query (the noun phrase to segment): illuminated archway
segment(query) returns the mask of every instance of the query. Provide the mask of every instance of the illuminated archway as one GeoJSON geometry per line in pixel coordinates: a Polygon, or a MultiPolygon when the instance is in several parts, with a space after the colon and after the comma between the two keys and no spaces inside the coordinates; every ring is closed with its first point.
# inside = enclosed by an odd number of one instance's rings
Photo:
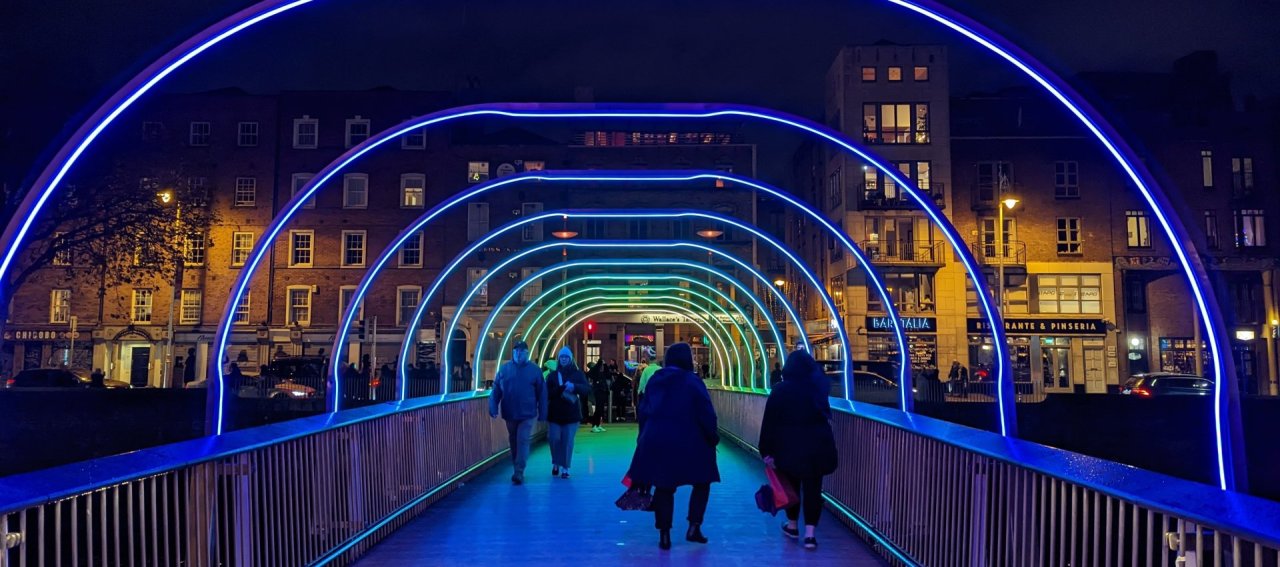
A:
{"type": "MultiPolygon", "coordinates": [[[[1011,41],[974,20],[933,0],[886,0],[941,24],[1001,57],[1048,92],[1087,128],[1102,144],[1131,179],[1160,222],[1160,226],[1173,247],[1195,298],[1198,314],[1208,334],[1215,375],[1215,439],[1220,488],[1231,491],[1244,484],[1244,458],[1238,394],[1231,357],[1222,355],[1222,345],[1229,344],[1223,316],[1215,301],[1206,270],[1183,224],[1173,213],[1173,206],[1136,153],[1125,143],[1108,121],[1062,78],[1011,41]]],[[[0,259],[0,281],[4,281],[16,253],[41,210],[65,176],[102,131],[159,82],[212,47],[257,24],[307,4],[313,0],[263,0],[209,26],[158,58],[107,99],[70,137],[36,179],[9,222],[0,241],[5,251],[0,259]]],[[[992,327],[997,354],[1001,431],[1007,435],[1017,434],[1013,419],[1012,388],[1004,388],[1007,378],[1004,332],[984,292],[977,294],[992,327]]],[[[217,434],[222,431],[222,367],[216,362],[211,363],[219,384],[216,394],[210,387],[210,396],[217,400],[208,407],[217,434]]],[[[943,229],[969,269],[974,261],[965,248],[957,245],[958,235],[943,229]]],[[[898,183],[933,216],[935,209],[926,205],[912,185],[898,183]]],[[[977,290],[986,289],[984,280],[971,272],[977,290]]],[[[899,183],[901,175],[885,170],[892,180],[899,183]]],[[[235,304],[243,289],[239,289],[230,303],[235,304]]],[[[883,162],[872,161],[882,171],[883,162]]]]}
{"type": "MultiPolygon", "coordinates": [[[[684,275],[648,273],[626,273],[624,274],[587,274],[573,277],[541,292],[538,297],[549,295],[564,288],[587,280],[594,281],[631,281],[636,280],[679,281],[704,290],[733,305],[746,318],[746,311],[734,300],[708,283],[684,275]]],[[[476,346],[476,352],[481,352],[487,339],[487,330],[491,328],[498,316],[512,298],[520,294],[523,289],[532,282],[538,281],[547,274],[564,270],[561,266],[551,266],[524,279],[503,297],[501,301],[494,306],[481,328],[482,332],[476,346]]],[[[786,342],[770,315],[764,318],[771,329],[777,348],[777,358],[779,363],[785,363],[786,342]]],[[[761,312],[768,314],[768,311],[754,294],[745,290],[741,283],[732,278],[724,278],[747,296],[761,312]]],[[[528,310],[523,307],[510,324],[511,329],[518,329],[528,310]]],[[[499,353],[507,352],[513,333],[508,333],[503,339],[499,353]]],[[[592,264],[613,267],[620,265],[615,261],[605,261],[592,264]]],[[[643,264],[647,268],[668,264],[664,262],[647,262],[643,264]]],[[[759,333],[752,325],[752,332],[759,333]]],[[[761,344],[765,344],[762,339],[757,339],[761,344]]],[[[475,378],[479,383],[479,374],[475,378]]]]}

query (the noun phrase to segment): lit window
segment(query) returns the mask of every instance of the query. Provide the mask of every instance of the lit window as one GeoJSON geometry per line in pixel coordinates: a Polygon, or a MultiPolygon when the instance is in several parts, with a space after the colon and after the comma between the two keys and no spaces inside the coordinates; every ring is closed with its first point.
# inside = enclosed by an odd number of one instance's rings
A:
{"type": "Polygon", "coordinates": [[[149,289],[133,289],[131,320],[134,323],[152,323],[153,292],[149,289]]]}
{"type": "Polygon", "coordinates": [[[1236,211],[1236,239],[1237,247],[1245,248],[1260,247],[1266,246],[1265,216],[1262,209],[1244,209],[1236,211]]]}
{"type": "Polygon", "coordinates": [[[423,243],[423,234],[420,230],[406,240],[400,250],[399,266],[404,267],[421,267],[423,263],[422,249],[423,243]]]}
{"type": "Polygon", "coordinates": [[[1125,212],[1126,218],[1127,245],[1132,248],[1146,248],[1151,246],[1150,237],[1150,219],[1146,212],[1141,210],[1129,210],[1125,212]]]}
{"type": "Polygon", "coordinates": [[[345,141],[345,147],[349,148],[362,142],[368,138],[370,134],[370,121],[358,115],[355,118],[346,120],[345,141]]]}
{"type": "Polygon", "coordinates": [[[52,259],[52,266],[68,266],[72,265],[73,259],[72,253],[65,240],[65,232],[55,232],[52,237],[50,244],[55,250],[52,259]]]}
{"type": "Polygon", "coordinates": [[[876,68],[872,66],[865,66],[861,68],[861,77],[863,82],[874,82],[876,79],[876,68]]]}
{"type": "Polygon", "coordinates": [[[288,288],[289,324],[295,324],[305,326],[310,324],[311,304],[311,290],[310,286],[292,286],[288,288]]]}
{"type": "Polygon", "coordinates": [[[249,324],[251,296],[250,292],[246,291],[237,305],[233,318],[233,324],[242,325],[249,324]]]}
{"type": "MultiPolygon", "coordinates": [[[[296,173],[291,175],[291,198],[304,190],[306,184],[315,177],[313,173],[296,173]]],[[[303,208],[311,209],[315,207],[315,197],[313,192],[313,196],[304,202],[303,208]]]]}
{"type": "Polygon", "coordinates": [[[210,142],[211,124],[208,122],[190,122],[189,146],[208,146],[210,142]]]}
{"type": "Polygon", "coordinates": [[[313,261],[314,231],[290,231],[290,267],[311,267],[313,261]]]}
{"type": "Polygon", "coordinates": [[[49,319],[49,323],[68,323],[70,315],[70,305],[71,289],[53,289],[50,294],[49,319]]]}
{"type": "Polygon", "coordinates": [[[929,68],[926,66],[915,66],[913,69],[914,80],[918,82],[924,82],[929,80],[929,68]]]}
{"type": "Polygon", "coordinates": [[[301,118],[293,120],[293,148],[298,149],[313,149],[317,147],[318,143],[318,120],[305,115],[301,118]]]}
{"type": "Polygon", "coordinates": [[[1100,274],[1082,274],[1080,275],[1037,275],[1037,304],[1040,313],[1083,314],[1101,314],[1102,298],[1100,274]]]}
{"type": "Polygon", "coordinates": [[[184,261],[187,266],[199,266],[204,265],[206,253],[206,241],[204,233],[197,233],[188,236],[184,241],[184,261]]]}
{"type": "Polygon", "coordinates": [[[237,145],[241,147],[256,147],[259,143],[259,122],[239,122],[238,126],[237,145]]]}
{"type": "Polygon", "coordinates": [[[401,177],[401,208],[423,208],[425,204],[425,174],[403,174],[401,177]]]}
{"type": "Polygon", "coordinates": [[[887,80],[890,82],[901,82],[903,79],[902,67],[892,66],[887,68],[887,80]]]}
{"type": "Polygon", "coordinates": [[[1203,150],[1200,152],[1202,167],[1202,181],[1204,189],[1212,189],[1214,186],[1213,177],[1212,150],[1203,150]]]}
{"type": "Polygon", "coordinates": [[[403,135],[401,139],[402,149],[425,149],[426,145],[426,139],[425,128],[417,128],[403,135]]]}
{"type": "Polygon", "coordinates": [[[922,144],[930,142],[930,127],[929,106],[926,102],[918,104],[864,104],[863,123],[863,139],[868,143],[901,144],[922,144]]]}
{"type": "Polygon", "coordinates": [[[233,199],[233,205],[237,207],[252,207],[256,206],[256,177],[236,177],[235,188],[233,199]]]}
{"type": "Polygon", "coordinates": [[[366,231],[342,231],[343,255],[342,266],[347,267],[360,267],[364,265],[365,261],[365,249],[366,231]]]}
{"type": "Polygon", "coordinates": [[[1062,199],[1074,199],[1079,198],[1079,185],[1078,162],[1072,161],[1060,161],[1055,163],[1055,198],[1062,199]]]}
{"type": "Polygon", "coordinates": [[[368,204],[368,175],[364,174],[344,174],[343,208],[367,208],[368,204]]]}
{"type": "Polygon", "coordinates": [[[189,325],[199,324],[201,320],[202,308],[202,290],[183,289],[181,292],[180,324],[189,325]]]}
{"type": "MultiPolygon", "coordinates": [[[[478,283],[483,279],[487,273],[487,269],[481,268],[468,268],[468,290],[475,288],[478,283]]],[[[488,306],[487,280],[479,289],[473,298],[472,305],[477,306],[488,306]]]]}
{"type": "Polygon", "coordinates": [[[468,163],[468,183],[474,184],[484,182],[489,179],[489,162],[473,161],[468,163]]]}
{"type": "Polygon", "coordinates": [[[1057,250],[1058,254],[1077,254],[1081,253],[1081,218],[1057,218],[1057,250]]]}
{"type": "Polygon", "coordinates": [[[545,161],[524,161],[523,168],[525,172],[544,171],[546,166],[545,161]]]}
{"type": "Polygon", "coordinates": [[[254,235],[250,232],[234,232],[232,235],[231,250],[231,266],[238,267],[244,266],[251,252],[254,242],[254,235]]]}
{"type": "Polygon", "coordinates": [[[417,286],[401,286],[397,288],[397,318],[396,325],[401,326],[408,325],[411,321],[416,311],[420,301],[421,293],[421,288],[417,286]]]}

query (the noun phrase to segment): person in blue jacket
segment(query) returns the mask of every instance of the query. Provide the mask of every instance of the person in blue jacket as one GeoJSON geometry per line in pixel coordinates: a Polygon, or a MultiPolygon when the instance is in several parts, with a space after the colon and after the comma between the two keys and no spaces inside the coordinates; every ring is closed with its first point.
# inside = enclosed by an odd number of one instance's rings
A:
{"type": "Polygon", "coordinates": [[[677,487],[689,485],[693,487],[689,503],[687,541],[701,543],[708,541],[701,531],[709,497],[711,483],[720,481],[716,458],[716,447],[719,442],[716,414],[705,384],[695,373],[691,348],[687,343],[675,343],[668,348],[664,359],[666,366],[654,374],[648,383],[638,410],[640,432],[629,475],[635,484],[654,487],[652,508],[655,513],[655,526],[660,532],[659,547],[664,550],[671,548],[670,531],[673,522],[674,494],[677,487]]]}
{"type": "Polygon", "coordinates": [[[530,361],[528,344],[522,340],[515,343],[512,354],[512,360],[502,365],[495,379],[489,402],[489,413],[494,419],[501,415],[507,426],[514,471],[510,481],[518,486],[523,483],[525,470],[530,450],[531,437],[535,421],[547,421],[548,399],[546,384],[541,369],[530,361]]]}

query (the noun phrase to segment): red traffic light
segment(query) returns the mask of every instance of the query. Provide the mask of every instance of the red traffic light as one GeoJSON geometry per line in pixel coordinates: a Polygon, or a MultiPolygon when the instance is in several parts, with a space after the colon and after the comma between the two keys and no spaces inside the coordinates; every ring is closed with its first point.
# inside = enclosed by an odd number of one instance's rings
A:
{"type": "Polygon", "coordinates": [[[594,323],[592,322],[587,322],[586,325],[586,330],[591,333],[594,329],[594,323]]]}

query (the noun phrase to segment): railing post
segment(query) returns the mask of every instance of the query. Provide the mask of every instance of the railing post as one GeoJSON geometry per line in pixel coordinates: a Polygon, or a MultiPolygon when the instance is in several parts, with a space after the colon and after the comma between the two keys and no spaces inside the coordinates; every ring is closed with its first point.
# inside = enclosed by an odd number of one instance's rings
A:
{"type": "Polygon", "coordinates": [[[989,473],[992,467],[992,462],[989,458],[975,458],[973,473],[971,477],[970,520],[970,553],[969,564],[974,567],[984,567],[988,565],[987,555],[988,525],[989,473]]]}

